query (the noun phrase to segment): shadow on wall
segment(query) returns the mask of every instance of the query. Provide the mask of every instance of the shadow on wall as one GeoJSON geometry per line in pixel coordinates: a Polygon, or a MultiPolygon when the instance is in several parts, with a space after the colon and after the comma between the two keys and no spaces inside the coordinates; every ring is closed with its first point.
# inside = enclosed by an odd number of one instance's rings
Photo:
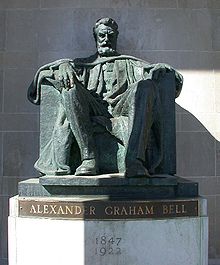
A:
{"type": "Polygon", "coordinates": [[[206,177],[211,176],[216,176],[220,175],[220,162],[219,155],[220,143],[205,127],[195,116],[177,104],[176,105],[176,115],[177,149],[177,174],[181,176],[191,177],[202,176],[206,177]]]}
{"type": "Polygon", "coordinates": [[[199,183],[199,192],[200,196],[204,196],[208,201],[209,231],[209,258],[220,258],[220,229],[218,224],[220,223],[220,143],[195,116],[177,104],[176,105],[176,125],[177,169],[177,175],[182,176],[185,178],[190,179],[199,183]]]}

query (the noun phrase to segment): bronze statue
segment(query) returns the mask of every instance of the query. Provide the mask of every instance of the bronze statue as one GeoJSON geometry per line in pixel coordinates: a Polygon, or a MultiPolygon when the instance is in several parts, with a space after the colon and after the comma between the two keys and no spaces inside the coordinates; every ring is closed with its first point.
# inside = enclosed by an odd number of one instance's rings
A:
{"type": "MultiPolygon", "coordinates": [[[[42,99],[43,84],[49,85],[59,97],[59,103],[56,107],[56,120],[53,124],[52,132],[40,151],[40,156],[35,165],[36,169],[43,174],[64,175],[68,174],[83,175],[96,175],[104,172],[100,169],[97,146],[95,139],[95,127],[100,127],[124,146],[124,167],[125,177],[149,177],[153,174],[163,158],[163,110],[161,106],[161,98],[158,84],[168,72],[174,77],[175,94],[176,98],[180,93],[183,81],[182,76],[175,70],[167,64],[152,64],[132,56],[120,55],[116,49],[118,33],[118,25],[112,18],[101,18],[95,24],[93,31],[97,49],[97,53],[88,58],[74,59],[62,59],[46,65],[39,69],[29,89],[28,97],[31,102],[39,104],[42,99]],[[146,161],[146,153],[153,134],[154,139],[153,144],[156,149],[150,163],[146,161]],[[73,146],[77,146],[80,152],[79,163],[75,169],[72,165],[73,146]]],[[[101,148],[111,148],[102,144],[101,148]]]]}

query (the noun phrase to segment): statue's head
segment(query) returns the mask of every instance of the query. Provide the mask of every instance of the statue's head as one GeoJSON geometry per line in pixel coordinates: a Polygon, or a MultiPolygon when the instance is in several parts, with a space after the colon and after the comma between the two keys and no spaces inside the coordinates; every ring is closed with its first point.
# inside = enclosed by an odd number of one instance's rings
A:
{"type": "Polygon", "coordinates": [[[115,54],[116,52],[117,41],[118,33],[118,26],[116,22],[113,19],[109,18],[102,18],[98,20],[97,21],[93,29],[93,33],[96,41],[96,45],[99,55],[104,56],[110,56],[115,54]]]}

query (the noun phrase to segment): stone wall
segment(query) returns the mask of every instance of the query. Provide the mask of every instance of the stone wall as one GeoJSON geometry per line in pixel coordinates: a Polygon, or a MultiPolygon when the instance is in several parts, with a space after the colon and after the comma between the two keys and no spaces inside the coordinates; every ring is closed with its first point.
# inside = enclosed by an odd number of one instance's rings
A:
{"type": "Polygon", "coordinates": [[[151,62],[165,62],[177,68],[185,77],[185,82],[182,93],[177,101],[177,174],[200,182],[200,193],[208,198],[210,222],[210,258],[220,258],[220,183],[220,55],[220,0],[214,0],[70,0],[0,0],[0,7],[0,229],[0,265],[7,265],[7,230],[8,198],[17,193],[17,182],[37,175],[33,168],[33,164],[38,155],[39,123],[39,108],[26,101],[26,90],[37,68],[45,63],[59,58],[68,57],[72,58],[90,55],[96,51],[92,35],[92,26],[97,19],[103,16],[110,16],[118,22],[120,30],[118,48],[120,52],[140,57],[151,62]]]}

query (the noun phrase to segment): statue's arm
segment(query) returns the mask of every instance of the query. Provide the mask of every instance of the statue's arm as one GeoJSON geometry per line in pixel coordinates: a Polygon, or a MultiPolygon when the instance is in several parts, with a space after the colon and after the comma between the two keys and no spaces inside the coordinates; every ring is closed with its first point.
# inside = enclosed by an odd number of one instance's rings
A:
{"type": "Polygon", "coordinates": [[[183,77],[179,72],[169,65],[167,64],[162,63],[158,63],[156,64],[150,64],[145,67],[145,78],[147,79],[151,79],[157,81],[158,81],[165,76],[166,73],[173,72],[175,76],[176,88],[175,98],[176,97],[178,97],[182,89],[183,83],[183,77]]]}
{"type": "Polygon", "coordinates": [[[67,63],[73,64],[73,60],[71,59],[59,59],[61,60],[57,60],[51,63],[46,64],[39,68],[35,75],[33,80],[28,89],[27,98],[28,96],[29,101],[30,101],[34,104],[40,105],[40,88],[43,81],[46,77],[54,78],[54,73],[58,70],[59,70],[60,65],[67,63]]]}
{"type": "Polygon", "coordinates": [[[176,89],[176,92],[175,97],[177,98],[180,94],[182,89],[183,83],[183,77],[178,71],[174,70],[175,72],[176,89]]]}

